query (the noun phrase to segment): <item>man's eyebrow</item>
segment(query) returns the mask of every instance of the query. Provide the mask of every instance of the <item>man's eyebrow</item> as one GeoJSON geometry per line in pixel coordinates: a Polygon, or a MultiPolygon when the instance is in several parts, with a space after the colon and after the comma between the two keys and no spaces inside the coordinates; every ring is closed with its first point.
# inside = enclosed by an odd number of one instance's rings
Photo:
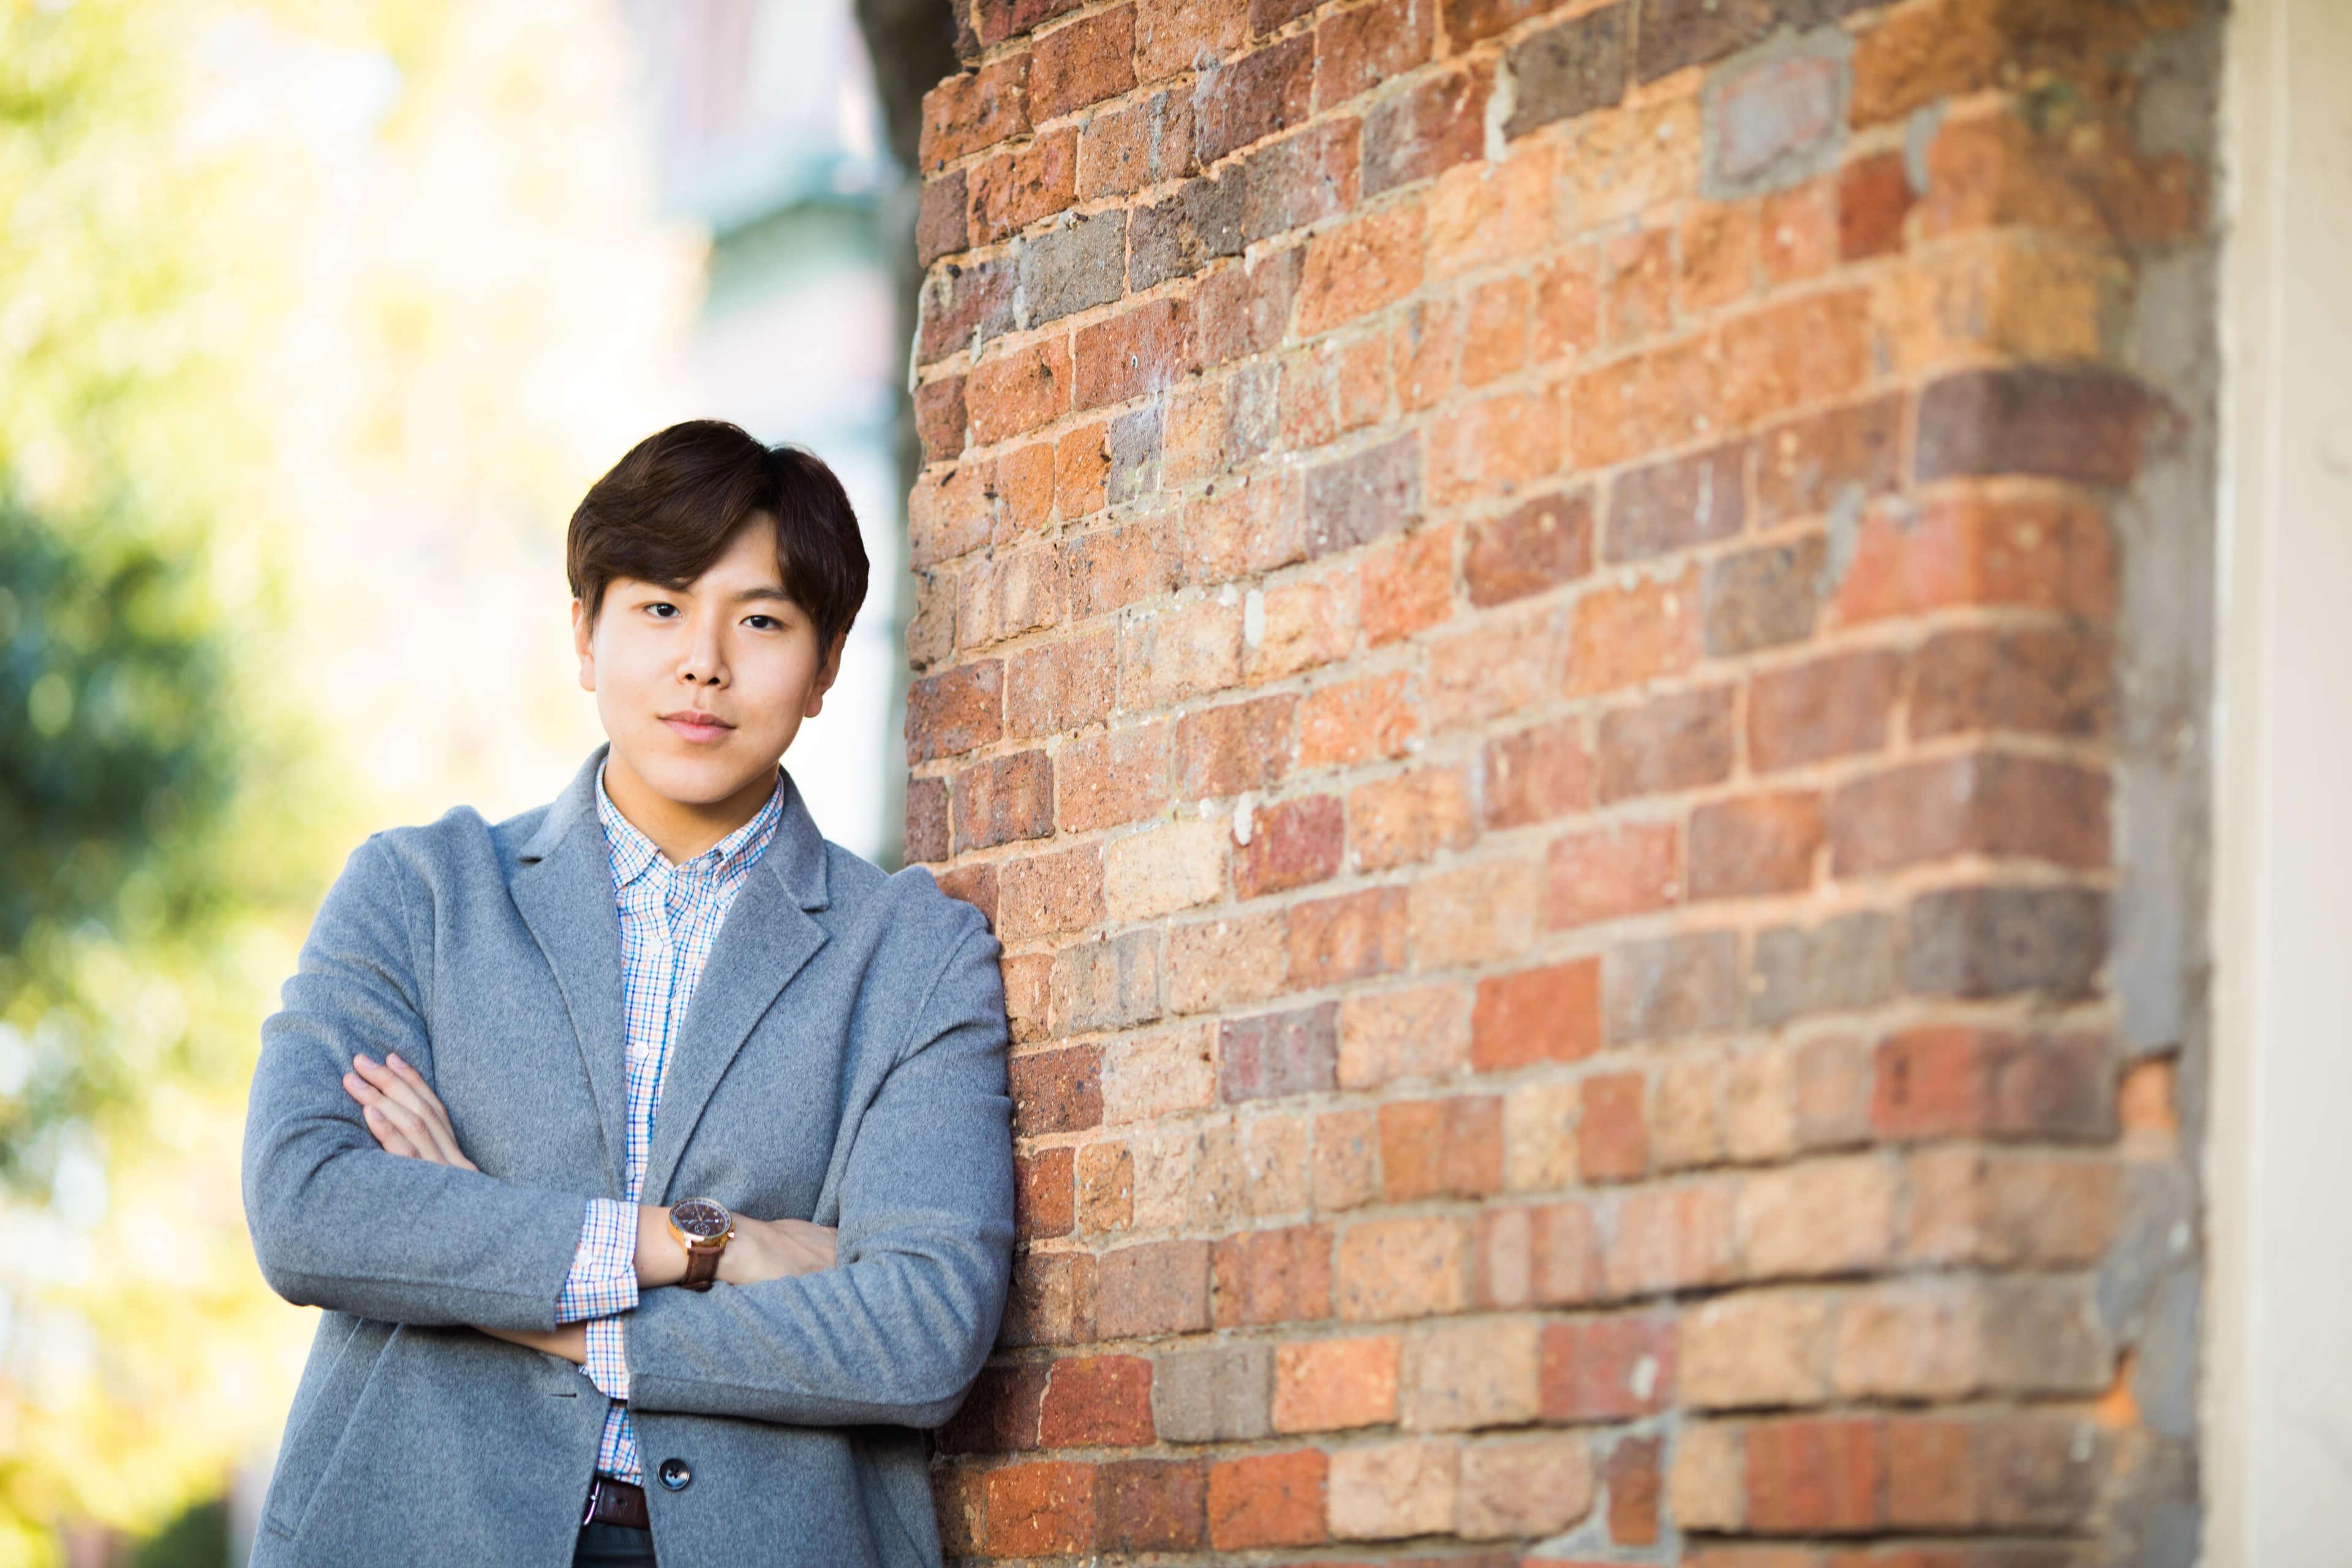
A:
{"type": "Polygon", "coordinates": [[[740,604],[757,601],[774,601],[788,604],[797,603],[782,586],[772,584],[764,584],[740,590],[734,597],[736,603],[740,604]]]}

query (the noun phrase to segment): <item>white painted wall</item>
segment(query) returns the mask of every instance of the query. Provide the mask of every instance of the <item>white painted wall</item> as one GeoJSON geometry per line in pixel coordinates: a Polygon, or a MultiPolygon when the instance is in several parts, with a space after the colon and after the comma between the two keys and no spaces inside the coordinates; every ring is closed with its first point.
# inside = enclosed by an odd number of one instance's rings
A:
{"type": "Polygon", "coordinates": [[[2222,1568],[2338,1568],[2352,1562],[2352,0],[2235,0],[2229,37],[2226,147],[2232,211],[2224,264],[2225,384],[2216,800],[2214,1118],[2207,1145],[2212,1244],[2203,1452],[2210,1506],[2205,1560],[2222,1568]]]}

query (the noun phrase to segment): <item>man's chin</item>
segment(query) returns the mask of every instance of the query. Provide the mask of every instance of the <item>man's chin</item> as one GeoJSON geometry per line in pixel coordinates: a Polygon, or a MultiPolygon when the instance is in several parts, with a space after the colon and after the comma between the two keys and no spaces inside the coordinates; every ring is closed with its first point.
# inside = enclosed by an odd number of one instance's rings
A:
{"type": "Polygon", "coordinates": [[[646,785],[664,797],[688,805],[707,806],[723,802],[755,781],[773,774],[777,758],[761,759],[761,748],[731,732],[724,742],[708,745],[688,742],[666,734],[649,737],[649,743],[629,749],[622,759],[646,785]]]}

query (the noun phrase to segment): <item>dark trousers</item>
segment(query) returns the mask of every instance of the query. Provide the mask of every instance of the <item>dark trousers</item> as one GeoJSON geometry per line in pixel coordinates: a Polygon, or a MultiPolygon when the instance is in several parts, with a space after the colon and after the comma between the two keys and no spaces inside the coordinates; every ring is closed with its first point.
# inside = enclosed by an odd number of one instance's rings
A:
{"type": "Polygon", "coordinates": [[[590,1522],[580,1528],[573,1563],[577,1564],[595,1564],[599,1568],[656,1568],[650,1531],[606,1522],[590,1522]]]}

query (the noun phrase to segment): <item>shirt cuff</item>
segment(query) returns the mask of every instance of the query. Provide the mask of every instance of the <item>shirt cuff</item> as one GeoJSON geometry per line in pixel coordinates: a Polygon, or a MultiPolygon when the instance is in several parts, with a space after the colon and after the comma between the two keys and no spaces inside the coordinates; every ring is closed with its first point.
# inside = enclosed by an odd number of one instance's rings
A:
{"type": "Polygon", "coordinates": [[[611,1199],[592,1197],[588,1202],[574,1257],[559,1294],[555,1321],[560,1324],[603,1318],[635,1309],[640,1298],[635,1261],[637,1215],[636,1205],[611,1199]]]}
{"type": "Polygon", "coordinates": [[[629,1385],[623,1317],[613,1315],[590,1320],[585,1326],[586,1348],[583,1372],[599,1392],[615,1400],[627,1400],[629,1385]]]}

